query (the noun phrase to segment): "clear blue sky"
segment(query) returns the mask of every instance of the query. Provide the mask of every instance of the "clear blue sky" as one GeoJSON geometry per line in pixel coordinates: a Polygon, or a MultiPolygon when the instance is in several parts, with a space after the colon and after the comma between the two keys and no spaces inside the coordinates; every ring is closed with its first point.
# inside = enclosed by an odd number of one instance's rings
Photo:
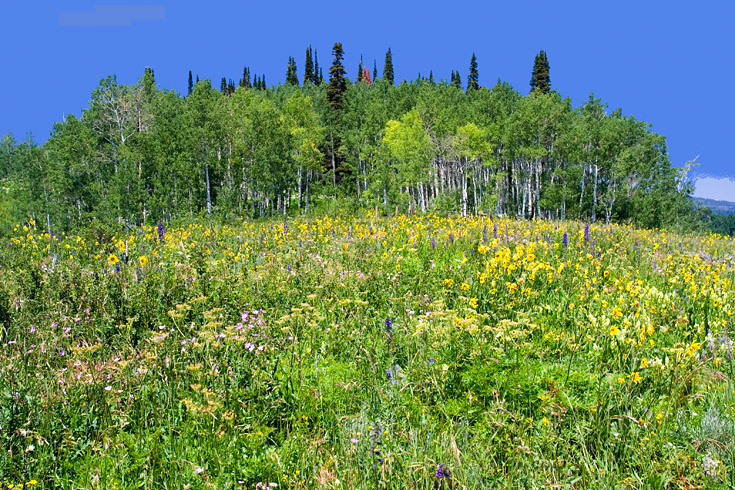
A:
{"type": "Polygon", "coordinates": [[[188,70],[217,84],[223,75],[238,81],[245,63],[257,74],[265,74],[268,85],[283,82],[289,55],[296,58],[299,76],[303,73],[304,51],[309,43],[318,51],[320,64],[327,72],[334,41],[343,42],[348,77],[354,78],[361,53],[370,68],[376,58],[380,73],[387,48],[392,50],[397,82],[433,71],[435,78],[449,78],[450,70],[460,70],[464,82],[472,53],[477,54],[481,85],[492,86],[499,77],[526,94],[534,55],[543,48],[548,53],[552,86],[578,105],[592,91],[610,106],[653,124],[654,130],[666,136],[674,167],[700,154],[699,175],[735,176],[735,165],[730,143],[734,133],[735,91],[730,85],[735,79],[735,30],[730,25],[735,17],[735,1],[635,1],[595,2],[503,1],[421,2],[372,0],[368,2],[204,1],[137,0],[6,1],[0,15],[0,39],[4,48],[0,86],[0,134],[11,132],[22,140],[30,130],[38,141],[46,141],[53,123],[67,113],[79,114],[102,77],[114,72],[123,83],[134,83],[148,65],[154,69],[159,86],[185,92],[188,70]]]}

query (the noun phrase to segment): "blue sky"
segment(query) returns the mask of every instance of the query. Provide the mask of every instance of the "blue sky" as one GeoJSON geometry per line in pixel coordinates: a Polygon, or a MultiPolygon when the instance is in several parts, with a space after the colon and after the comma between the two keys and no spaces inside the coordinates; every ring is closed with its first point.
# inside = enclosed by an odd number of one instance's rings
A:
{"type": "MultiPolygon", "coordinates": [[[[238,80],[245,64],[272,84],[284,81],[288,56],[294,56],[301,76],[305,49],[310,44],[318,51],[320,64],[327,71],[334,41],[343,42],[348,77],[355,77],[360,54],[370,68],[376,58],[380,72],[387,48],[391,47],[397,81],[433,71],[435,78],[449,78],[451,70],[460,70],[465,81],[472,52],[477,54],[481,85],[492,86],[499,77],[526,94],[534,55],[543,48],[549,56],[552,86],[578,105],[593,91],[613,108],[652,123],[654,130],[666,136],[673,165],[678,166],[699,155],[698,175],[718,178],[735,176],[735,164],[729,144],[734,129],[735,91],[730,85],[735,78],[735,33],[728,25],[735,16],[735,2],[621,1],[614,2],[570,1],[517,1],[409,2],[373,0],[369,2],[279,2],[131,0],[7,1],[0,11],[0,41],[5,49],[0,87],[0,134],[11,132],[20,140],[31,130],[35,139],[45,142],[54,123],[69,113],[79,114],[102,77],[114,72],[123,83],[134,83],[148,65],[154,69],[159,86],[185,92],[188,70],[217,82],[224,76],[238,80]]],[[[713,196],[716,188],[735,201],[735,183],[728,180],[702,179],[696,194],[713,196]]]]}

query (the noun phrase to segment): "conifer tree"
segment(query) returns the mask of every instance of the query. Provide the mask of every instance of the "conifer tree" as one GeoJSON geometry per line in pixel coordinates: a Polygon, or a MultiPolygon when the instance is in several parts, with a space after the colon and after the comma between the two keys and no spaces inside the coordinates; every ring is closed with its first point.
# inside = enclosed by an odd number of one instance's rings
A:
{"type": "Polygon", "coordinates": [[[549,63],[545,51],[541,50],[536,56],[535,59],[530,82],[531,92],[538,91],[541,93],[548,93],[550,89],[549,63]]]}
{"type": "Polygon", "coordinates": [[[234,93],[236,89],[234,82],[232,79],[229,79],[228,83],[227,92],[228,90],[228,95],[234,94],[234,93]]]}
{"type": "Polygon", "coordinates": [[[252,86],[251,81],[249,69],[246,65],[243,71],[243,76],[241,80],[240,81],[240,87],[249,88],[252,86]]]}
{"type": "Polygon", "coordinates": [[[320,84],[324,82],[323,71],[320,67],[319,73],[319,77],[318,82],[320,84]]]}
{"type": "Polygon", "coordinates": [[[343,105],[343,95],[346,89],[345,69],[342,63],[344,52],[341,43],[335,43],[332,52],[334,59],[329,71],[330,75],[329,83],[326,90],[326,95],[329,102],[336,111],[341,110],[343,105]]]}
{"type": "Polygon", "coordinates": [[[267,87],[266,82],[265,75],[262,75],[261,80],[261,90],[266,90],[267,87]]]}
{"type": "Polygon", "coordinates": [[[191,70],[189,70],[188,81],[188,95],[191,95],[193,91],[194,84],[191,70]]]}
{"type": "Polygon", "coordinates": [[[143,92],[144,100],[149,103],[151,102],[156,87],[154,71],[150,67],[146,67],[144,71],[143,82],[143,92]]]}
{"type": "Polygon", "coordinates": [[[363,63],[362,54],[361,56],[358,68],[357,79],[356,77],[358,83],[359,82],[363,80],[363,63]]]}
{"type": "Polygon", "coordinates": [[[374,58],[374,62],[373,75],[373,80],[377,80],[377,64],[375,59],[374,58]]]}
{"type": "Polygon", "coordinates": [[[478,79],[479,79],[477,62],[476,55],[473,53],[471,60],[469,73],[467,81],[467,92],[474,90],[478,90],[479,86],[478,79]]]}
{"type": "Polygon", "coordinates": [[[289,57],[288,65],[287,69],[286,78],[286,83],[295,86],[299,85],[297,74],[297,69],[294,57],[289,57]]]}
{"type": "Polygon", "coordinates": [[[227,91],[227,82],[226,77],[222,77],[221,81],[220,90],[222,93],[226,93],[227,91]]]}
{"type": "Polygon", "coordinates": [[[383,77],[389,85],[394,85],[394,70],[392,60],[392,55],[390,47],[386,53],[384,68],[383,73],[383,77]]]}
{"type": "Polygon", "coordinates": [[[304,79],[303,83],[304,87],[307,83],[314,83],[314,62],[313,64],[311,45],[306,50],[306,57],[305,64],[304,79]]]}
{"type": "Polygon", "coordinates": [[[362,80],[364,81],[370,86],[372,85],[372,81],[369,69],[366,67],[363,68],[362,80]]]}
{"type": "Polygon", "coordinates": [[[321,82],[321,72],[319,67],[317,55],[317,51],[315,50],[314,50],[314,67],[313,82],[316,86],[317,85],[321,82]]]}
{"type": "Polygon", "coordinates": [[[199,83],[200,81],[199,75],[197,73],[196,79],[196,83],[199,83]]]}
{"type": "Polygon", "coordinates": [[[459,71],[455,71],[457,72],[453,72],[453,80],[451,84],[457,88],[462,89],[462,85],[461,78],[459,71]]]}
{"type": "Polygon", "coordinates": [[[432,84],[436,83],[435,82],[433,75],[433,71],[431,69],[430,71],[429,78],[429,82],[432,84]]]}

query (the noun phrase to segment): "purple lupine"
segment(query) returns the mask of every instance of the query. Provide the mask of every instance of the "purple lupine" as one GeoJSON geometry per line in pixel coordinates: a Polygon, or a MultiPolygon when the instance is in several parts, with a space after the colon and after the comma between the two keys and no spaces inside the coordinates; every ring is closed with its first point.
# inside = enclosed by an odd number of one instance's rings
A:
{"type": "Polygon", "coordinates": [[[568,246],[568,237],[567,232],[564,232],[562,239],[563,246],[566,247],[568,246]]]}
{"type": "Polygon", "coordinates": [[[435,477],[438,478],[449,478],[450,474],[444,463],[440,463],[437,467],[435,471],[435,477]]]}
{"type": "Polygon", "coordinates": [[[162,222],[159,220],[157,224],[157,231],[158,233],[159,241],[164,242],[165,240],[165,231],[162,222]]]}
{"type": "Polygon", "coordinates": [[[584,241],[587,242],[589,241],[589,224],[588,222],[585,226],[584,231],[584,241]]]}

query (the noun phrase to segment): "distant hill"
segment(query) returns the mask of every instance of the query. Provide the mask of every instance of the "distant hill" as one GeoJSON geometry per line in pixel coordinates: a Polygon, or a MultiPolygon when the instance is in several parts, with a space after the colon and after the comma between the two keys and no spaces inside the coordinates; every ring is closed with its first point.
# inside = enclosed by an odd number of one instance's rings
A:
{"type": "Polygon", "coordinates": [[[714,213],[719,214],[731,214],[735,213],[735,202],[715,200],[706,198],[692,197],[693,201],[702,205],[710,208],[714,213]]]}

